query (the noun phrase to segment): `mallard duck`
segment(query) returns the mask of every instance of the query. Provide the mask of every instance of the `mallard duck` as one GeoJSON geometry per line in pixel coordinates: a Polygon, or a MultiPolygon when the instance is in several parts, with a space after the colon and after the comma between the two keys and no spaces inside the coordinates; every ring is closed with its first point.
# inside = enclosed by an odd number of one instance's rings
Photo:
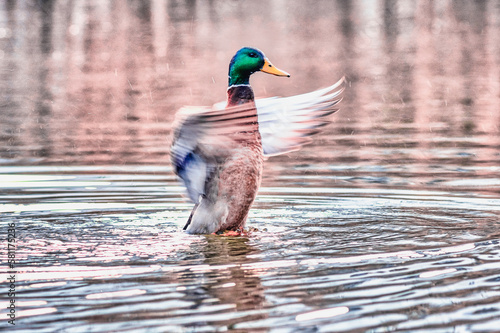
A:
{"type": "Polygon", "coordinates": [[[227,101],[216,104],[212,107],[186,107],[179,110],[174,121],[171,151],[171,160],[174,170],[186,187],[188,196],[195,204],[184,228],[188,233],[203,234],[229,232],[235,234],[240,233],[245,225],[249,210],[255,198],[261,182],[264,158],[293,151],[311,141],[310,136],[318,132],[318,128],[327,123],[325,117],[337,111],[336,105],[341,101],[341,95],[344,89],[344,78],[329,87],[306,94],[282,98],[275,97],[255,100],[253,91],[249,83],[250,75],[259,71],[279,76],[290,77],[288,73],[275,67],[261,51],[254,48],[245,47],[237,51],[230,62],[227,101]]]}

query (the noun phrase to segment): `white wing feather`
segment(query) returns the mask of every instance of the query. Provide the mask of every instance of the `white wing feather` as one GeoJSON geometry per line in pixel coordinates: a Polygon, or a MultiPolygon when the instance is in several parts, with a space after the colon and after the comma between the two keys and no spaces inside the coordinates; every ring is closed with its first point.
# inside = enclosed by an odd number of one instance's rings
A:
{"type": "Polygon", "coordinates": [[[259,122],[259,130],[261,134],[264,155],[269,156],[277,155],[293,151],[298,149],[303,145],[309,143],[311,140],[310,136],[318,132],[318,128],[327,124],[326,116],[338,111],[337,105],[342,99],[342,94],[345,87],[345,79],[343,78],[332,86],[305,94],[288,97],[277,97],[261,99],[256,100],[256,104],[259,122]]]}
{"type": "MultiPolygon", "coordinates": [[[[318,132],[318,128],[327,124],[326,116],[338,111],[337,105],[342,99],[342,94],[345,88],[345,79],[344,77],[331,86],[308,93],[289,97],[275,97],[259,99],[255,100],[258,115],[259,127],[259,131],[261,135],[264,155],[269,156],[282,154],[300,149],[301,146],[310,142],[311,140],[310,136],[318,132]]],[[[213,110],[223,110],[225,106],[225,102],[220,102],[213,105],[213,110]]]]}

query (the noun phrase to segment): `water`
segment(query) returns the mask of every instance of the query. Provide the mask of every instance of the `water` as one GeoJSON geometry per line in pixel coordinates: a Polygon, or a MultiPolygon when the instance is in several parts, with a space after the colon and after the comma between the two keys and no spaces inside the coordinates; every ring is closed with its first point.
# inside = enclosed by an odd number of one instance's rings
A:
{"type": "Polygon", "coordinates": [[[111,331],[192,332],[366,332],[494,332],[500,323],[500,123],[499,40],[500,8],[496,2],[330,1],[197,2],[193,1],[101,2],[53,2],[8,2],[0,4],[0,92],[0,228],[3,235],[2,258],[6,257],[8,224],[16,224],[16,327],[8,325],[5,308],[9,303],[7,283],[2,283],[0,328],[25,332],[107,332],[111,331]],[[263,185],[249,217],[248,227],[257,228],[244,237],[183,234],[182,229],[191,209],[168,163],[168,135],[175,110],[182,105],[209,105],[224,98],[228,60],[242,44],[261,48],[275,65],[293,74],[289,80],[256,73],[251,81],[257,96],[291,95],[326,86],[346,74],[349,84],[341,111],[332,117],[333,122],[304,150],[266,160],[263,185]]]}
{"type": "Polygon", "coordinates": [[[159,331],[202,330],[310,331],[315,327],[320,331],[363,331],[371,328],[418,331],[493,331],[500,314],[499,226],[500,198],[492,194],[480,194],[450,180],[450,191],[431,185],[426,190],[397,185],[401,180],[386,171],[384,177],[363,176],[372,169],[337,167],[331,169],[310,165],[316,175],[303,176],[303,166],[291,167],[292,174],[266,180],[250,216],[250,226],[258,228],[247,237],[196,236],[184,234],[181,230],[191,207],[180,198],[182,190],[166,167],[136,166],[106,167],[2,167],[2,223],[15,222],[17,235],[19,326],[28,330],[107,331],[146,330],[159,331]],[[320,186],[327,173],[338,186],[320,186]],[[376,178],[384,178],[379,187],[376,178]]]}

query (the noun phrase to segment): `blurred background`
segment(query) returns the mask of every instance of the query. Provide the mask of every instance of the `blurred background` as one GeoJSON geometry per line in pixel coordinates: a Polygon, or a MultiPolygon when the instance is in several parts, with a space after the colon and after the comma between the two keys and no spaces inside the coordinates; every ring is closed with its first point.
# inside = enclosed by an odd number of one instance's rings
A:
{"type": "MultiPolygon", "coordinates": [[[[271,0],[57,0],[2,0],[0,6],[0,227],[15,224],[16,238],[18,328],[26,332],[58,331],[85,332],[135,331],[168,332],[341,332],[393,331],[448,332],[494,332],[500,325],[500,134],[500,1],[328,0],[323,1],[271,0]],[[332,122],[301,151],[270,158],[266,163],[262,184],[246,225],[257,230],[247,237],[222,237],[182,233],[193,205],[182,198],[184,190],[169,166],[168,141],[175,112],[184,105],[209,105],[226,99],[228,63],[242,45],[260,48],[276,66],[292,74],[290,79],[257,73],[250,79],[257,97],[288,96],[304,93],[333,84],[346,75],[347,87],[340,111],[330,117],[332,122]]],[[[7,300],[0,307],[6,313],[7,300]]]]}
{"type": "Polygon", "coordinates": [[[280,78],[258,73],[251,80],[257,97],[294,95],[330,85],[346,74],[349,84],[341,111],[332,118],[334,122],[316,142],[330,147],[322,153],[333,163],[386,163],[388,159],[403,162],[445,163],[451,158],[466,164],[498,165],[500,158],[500,33],[500,4],[496,1],[360,1],[293,1],[277,0],[255,1],[138,0],[122,1],[6,1],[0,2],[0,165],[60,164],[168,164],[168,137],[172,120],[177,109],[184,105],[207,105],[224,100],[229,59],[241,46],[252,46],[261,49],[276,66],[291,73],[291,78],[280,78]]]}

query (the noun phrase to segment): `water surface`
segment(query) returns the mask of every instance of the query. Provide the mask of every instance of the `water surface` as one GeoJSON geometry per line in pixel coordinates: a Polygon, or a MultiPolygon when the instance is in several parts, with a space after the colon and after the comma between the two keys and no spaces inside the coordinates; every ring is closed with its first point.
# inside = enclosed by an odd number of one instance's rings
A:
{"type": "MultiPolygon", "coordinates": [[[[500,7],[495,1],[379,1],[216,1],[77,1],[19,2],[0,3],[0,228],[6,236],[9,222],[16,224],[17,331],[118,332],[128,331],[175,332],[368,332],[492,332],[500,325],[500,120],[499,41],[500,7]],[[192,206],[183,196],[184,191],[168,164],[168,138],[175,111],[183,105],[209,105],[224,99],[229,58],[243,45],[260,47],[275,65],[293,74],[290,80],[256,73],[251,81],[257,96],[294,95],[330,85],[345,74],[349,83],[341,111],[332,117],[332,122],[302,151],[267,159],[262,187],[249,217],[248,226],[256,229],[243,238],[183,234],[182,230],[192,206]]],[[[11,329],[2,310],[1,328],[11,329]]],[[[4,291],[0,303],[4,310],[9,301],[4,291]]]]}

